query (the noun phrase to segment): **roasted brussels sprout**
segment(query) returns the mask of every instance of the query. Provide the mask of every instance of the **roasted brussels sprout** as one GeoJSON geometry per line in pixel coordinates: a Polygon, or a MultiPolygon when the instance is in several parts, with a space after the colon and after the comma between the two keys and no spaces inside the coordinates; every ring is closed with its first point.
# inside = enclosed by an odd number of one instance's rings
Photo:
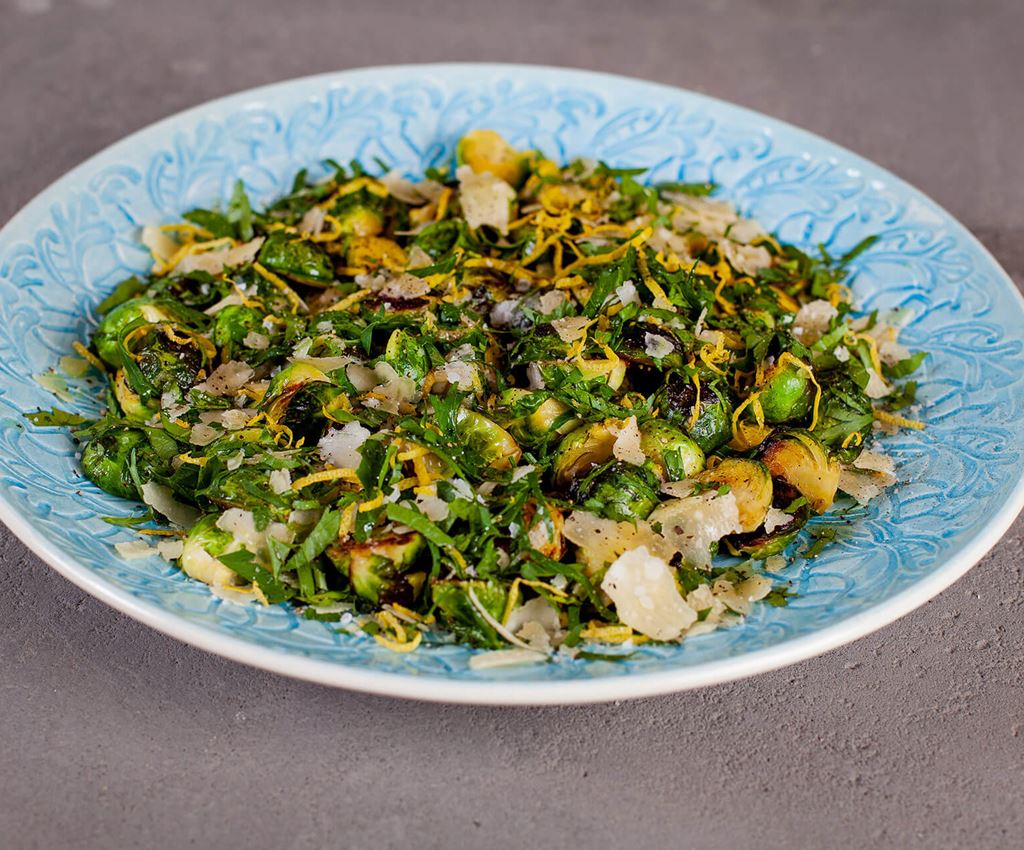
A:
{"type": "Polygon", "coordinates": [[[424,348],[408,330],[398,328],[391,333],[385,351],[384,360],[393,367],[398,374],[420,383],[424,378],[430,369],[430,361],[424,348]]]}
{"type": "Polygon", "coordinates": [[[490,419],[477,412],[461,407],[456,416],[456,429],[459,437],[473,451],[482,457],[493,470],[504,471],[511,469],[517,464],[522,452],[514,438],[503,428],[490,419]]]}
{"type": "Polygon", "coordinates": [[[641,438],[640,445],[643,452],[656,466],[663,477],[668,477],[668,472],[677,464],[682,477],[691,477],[702,470],[705,464],[705,455],[696,442],[677,427],[662,420],[655,419],[645,422],[640,428],[641,438]],[[672,460],[666,461],[666,453],[672,460]]]}
{"type": "Polygon", "coordinates": [[[325,286],[333,282],[334,272],[330,257],[314,243],[308,240],[294,237],[283,231],[276,231],[267,237],[260,250],[258,257],[260,263],[273,272],[306,284],[325,286]]]}
{"type": "Polygon", "coordinates": [[[584,475],[608,461],[612,456],[615,437],[604,425],[596,424],[585,428],[576,429],[563,438],[556,452],[553,467],[554,481],[560,488],[568,487],[575,479],[584,475]]]}
{"type": "Polygon", "coordinates": [[[266,334],[266,329],[263,324],[263,315],[257,310],[241,305],[231,305],[217,312],[212,331],[212,339],[214,344],[225,351],[228,359],[233,359],[235,355],[244,345],[244,341],[251,333],[266,334]]]}
{"type": "Polygon", "coordinates": [[[306,446],[314,445],[324,435],[330,421],[324,414],[324,407],[343,394],[343,390],[333,385],[320,382],[313,382],[302,386],[292,395],[282,421],[291,431],[295,441],[302,439],[306,446]]]}
{"type": "Polygon", "coordinates": [[[125,370],[120,369],[116,372],[113,384],[113,390],[115,398],[125,417],[133,422],[142,423],[146,422],[159,412],[160,408],[159,399],[155,397],[144,399],[132,389],[127,380],[125,370]]]}
{"type": "Polygon", "coordinates": [[[104,361],[113,366],[122,366],[121,339],[125,332],[135,323],[147,323],[151,324],[174,321],[176,317],[174,311],[165,305],[146,298],[136,298],[121,304],[109,311],[103,318],[93,336],[93,341],[98,354],[104,361]]]}
{"type": "Polygon", "coordinates": [[[461,139],[456,148],[457,163],[468,165],[476,173],[490,173],[517,188],[522,184],[528,173],[529,154],[516,150],[499,134],[493,130],[481,129],[470,132],[461,139]]]}
{"type": "Polygon", "coordinates": [[[795,512],[788,523],[774,528],[769,533],[762,527],[751,533],[738,535],[727,540],[730,548],[736,552],[758,560],[762,560],[782,552],[795,540],[807,519],[809,512],[805,506],[795,512]]]}
{"type": "Polygon", "coordinates": [[[694,476],[697,481],[706,484],[726,485],[735,496],[739,513],[741,531],[745,533],[756,531],[762,524],[773,501],[773,490],[772,479],[765,465],[757,461],[738,458],[730,458],[722,461],[716,466],[694,476]]]}
{"type": "Polygon", "coordinates": [[[343,233],[359,237],[378,236],[384,229],[384,220],[380,211],[357,201],[343,206],[334,213],[340,224],[343,233]]]}
{"type": "Polygon", "coordinates": [[[86,477],[103,490],[113,495],[128,499],[139,499],[141,492],[135,480],[143,483],[167,475],[170,471],[170,461],[178,452],[177,444],[167,433],[159,429],[111,425],[92,434],[82,450],[82,470],[86,477]]]}
{"type": "Polygon", "coordinates": [[[349,244],[346,256],[348,266],[358,268],[374,269],[382,267],[393,270],[403,270],[409,261],[403,248],[391,239],[379,236],[353,237],[349,244]]]}
{"type": "Polygon", "coordinates": [[[440,619],[459,639],[481,648],[497,649],[507,646],[490,623],[480,613],[477,606],[483,608],[493,621],[501,621],[507,600],[507,591],[501,583],[477,580],[469,581],[434,581],[431,586],[431,594],[440,619]],[[470,590],[474,598],[470,599],[470,590]]]}
{"type": "MultiPolygon", "coordinates": [[[[555,436],[563,436],[580,426],[579,420],[566,416],[570,409],[557,399],[547,398],[531,412],[510,421],[505,425],[516,439],[525,442],[534,442],[555,436]]],[[[501,399],[503,405],[510,406],[520,399],[530,395],[530,391],[521,389],[510,389],[503,393],[501,399]]]]}
{"type": "Polygon", "coordinates": [[[189,531],[184,541],[180,564],[185,573],[194,578],[215,587],[241,587],[248,583],[218,559],[219,557],[241,549],[232,534],[217,527],[216,523],[220,515],[209,515],[200,519],[189,531]]]}
{"type": "Polygon", "coordinates": [[[361,543],[347,541],[328,548],[327,554],[338,570],[348,577],[353,590],[362,598],[375,604],[396,603],[408,606],[414,604],[421,592],[428,572],[418,568],[419,556],[426,551],[426,544],[421,535],[415,532],[405,534],[395,534],[361,543]]]}
{"type": "MultiPolygon", "coordinates": [[[[148,380],[158,395],[174,387],[185,393],[196,381],[199,371],[209,360],[195,337],[181,336],[168,326],[154,326],[149,330],[136,336],[133,332],[129,348],[131,354],[136,358],[139,369],[148,380]]],[[[203,339],[204,346],[210,344],[203,339]]]]}
{"type": "Polygon", "coordinates": [[[764,382],[759,389],[759,401],[763,410],[765,421],[776,424],[803,418],[809,414],[812,407],[815,391],[807,371],[789,362],[777,363],[766,375],[764,382]]]}
{"type": "Polygon", "coordinates": [[[315,383],[330,384],[330,380],[324,372],[312,365],[301,361],[294,361],[284,368],[272,379],[259,405],[260,412],[265,412],[276,421],[282,417],[296,395],[302,388],[315,383]]]}
{"type": "Polygon", "coordinates": [[[701,382],[700,409],[697,418],[693,422],[693,408],[697,401],[697,390],[692,381],[680,373],[672,373],[654,399],[662,417],[684,429],[706,455],[710,454],[732,440],[732,421],[733,407],[727,390],[716,382],[701,382]]]}
{"type": "Polygon", "coordinates": [[[631,323],[626,329],[616,350],[619,355],[630,362],[650,366],[658,364],[659,368],[667,370],[681,367],[684,363],[684,349],[673,333],[657,326],[644,323],[631,323]]]}
{"type": "Polygon", "coordinates": [[[803,495],[814,512],[822,513],[830,507],[837,491],[840,473],[839,464],[831,458],[818,439],[805,430],[774,431],[759,448],[758,456],[765,464],[776,482],[789,487],[793,496],[803,495]]]}
{"type": "Polygon", "coordinates": [[[647,518],[659,502],[658,489],[650,474],[645,469],[622,462],[615,462],[603,471],[574,482],[571,493],[591,512],[620,521],[634,521],[647,518]]]}
{"type": "Polygon", "coordinates": [[[199,495],[225,508],[235,507],[250,510],[271,506],[276,518],[286,518],[290,508],[290,501],[287,494],[275,496],[268,488],[268,470],[253,466],[243,466],[236,470],[218,475],[203,489],[198,491],[199,495]],[[284,500],[279,504],[273,504],[272,500],[284,500]]]}

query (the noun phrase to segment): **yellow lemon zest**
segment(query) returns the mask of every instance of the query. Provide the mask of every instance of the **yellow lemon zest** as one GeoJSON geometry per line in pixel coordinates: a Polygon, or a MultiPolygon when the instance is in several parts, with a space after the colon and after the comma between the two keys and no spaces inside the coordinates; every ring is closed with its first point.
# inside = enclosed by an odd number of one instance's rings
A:
{"type": "Polygon", "coordinates": [[[269,282],[283,294],[291,306],[293,312],[298,312],[300,308],[306,308],[306,305],[299,295],[280,277],[266,269],[261,263],[254,262],[251,267],[262,277],[269,282]]]}
{"type": "Polygon", "coordinates": [[[505,607],[501,621],[502,625],[506,625],[520,597],[520,590],[521,578],[516,577],[509,589],[505,607]]]}
{"type": "Polygon", "coordinates": [[[80,342],[74,340],[71,347],[85,360],[92,366],[102,372],[106,372],[106,365],[94,354],[80,342]]]}
{"type": "Polygon", "coordinates": [[[368,289],[360,289],[350,294],[338,302],[326,308],[323,312],[333,312],[346,310],[363,300],[373,293],[368,289]]]}
{"type": "Polygon", "coordinates": [[[297,479],[292,483],[291,487],[293,491],[299,491],[313,484],[342,479],[354,483],[361,483],[355,470],[346,468],[330,468],[306,475],[297,479]]]}
{"type": "Polygon", "coordinates": [[[873,414],[874,418],[886,424],[898,427],[916,430],[924,430],[926,427],[924,423],[919,421],[910,419],[879,409],[874,409],[873,414]]]}

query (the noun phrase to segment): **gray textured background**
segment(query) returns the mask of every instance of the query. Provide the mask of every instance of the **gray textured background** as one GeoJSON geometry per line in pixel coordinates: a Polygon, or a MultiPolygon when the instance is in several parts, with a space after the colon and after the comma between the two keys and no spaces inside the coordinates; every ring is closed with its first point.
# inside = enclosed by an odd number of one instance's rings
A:
{"type": "MultiPolygon", "coordinates": [[[[818,659],[748,681],[676,696],[595,707],[507,710],[421,705],[334,691],[243,668],[176,643],[93,601],[41,563],[4,529],[0,538],[0,847],[230,847],[601,848],[1020,847],[1024,842],[1022,549],[1024,521],[1020,520],[980,566],[930,604],[876,634],[818,659]]],[[[1024,279],[1024,160],[1018,149],[1024,133],[1024,2],[965,3],[659,2],[512,2],[324,3],[259,0],[148,3],[141,0],[0,0],[0,223],[71,166],[130,131],[214,96],[296,75],[369,64],[456,59],[570,64],[676,83],[749,106],[804,126],[879,162],[935,197],[984,241],[1019,283],[1024,279]]]]}

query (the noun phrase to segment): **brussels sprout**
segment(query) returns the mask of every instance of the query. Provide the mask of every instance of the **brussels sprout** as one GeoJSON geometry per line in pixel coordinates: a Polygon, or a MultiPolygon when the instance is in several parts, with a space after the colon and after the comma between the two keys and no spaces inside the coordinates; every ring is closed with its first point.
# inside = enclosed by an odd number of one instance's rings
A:
{"type": "Polygon", "coordinates": [[[625,330],[616,351],[621,357],[633,363],[652,366],[657,362],[662,369],[680,368],[684,363],[684,349],[673,333],[655,325],[643,323],[630,323],[625,330]],[[658,340],[662,340],[671,345],[671,350],[656,361],[654,356],[649,353],[653,346],[665,345],[658,340]]]}
{"type": "MultiPolygon", "coordinates": [[[[509,422],[506,426],[516,439],[526,443],[553,436],[563,436],[580,426],[579,420],[571,417],[555,428],[555,424],[569,412],[570,408],[556,399],[548,398],[531,412],[509,422]]],[[[521,389],[508,389],[501,395],[502,405],[510,406],[520,399],[530,395],[530,391],[521,389]]]]}
{"type": "Polygon", "coordinates": [[[93,341],[98,354],[104,361],[113,366],[123,366],[120,341],[123,334],[132,324],[140,321],[152,324],[173,321],[176,317],[169,308],[162,304],[157,304],[151,299],[137,298],[118,305],[104,316],[93,336],[93,341]]]}
{"type": "Polygon", "coordinates": [[[359,237],[351,239],[346,255],[347,266],[358,268],[368,268],[373,269],[382,267],[397,271],[405,268],[408,262],[408,257],[400,245],[392,240],[377,236],[359,237]]]}
{"type": "Polygon", "coordinates": [[[120,369],[116,372],[113,384],[114,395],[125,417],[133,422],[143,423],[149,420],[160,411],[159,399],[154,398],[145,400],[130,387],[126,379],[125,370],[120,369]]]}
{"type": "Polygon", "coordinates": [[[334,270],[329,256],[314,243],[301,238],[297,239],[280,230],[269,235],[261,248],[258,257],[260,263],[271,271],[303,283],[318,285],[328,285],[334,281],[334,270]]]}
{"type": "Polygon", "coordinates": [[[669,468],[665,456],[667,452],[675,452],[684,477],[691,477],[705,467],[705,455],[696,442],[677,427],[667,422],[655,419],[645,422],[640,428],[641,437],[640,444],[642,452],[654,462],[664,475],[669,468]]]}
{"type": "Polygon", "coordinates": [[[156,392],[161,394],[168,389],[177,388],[184,392],[195,383],[199,372],[207,360],[205,353],[194,340],[188,337],[172,338],[170,328],[165,332],[162,326],[154,326],[152,330],[133,338],[130,344],[131,353],[135,355],[139,369],[152,385],[156,392]]]}
{"type": "Polygon", "coordinates": [[[215,317],[212,333],[212,339],[215,345],[225,350],[229,359],[233,358],[237,350],[242,347],[246,338],[252,333],[266,334],[266,330],[263,324],[263,315],[257,310],[241,305],[231,305],[219,311],[215,317]]]}
{"type": "Polygon", "coordinates": [[[830,507],[837,491],[841,467],[835,460],[831,459],[821,442],[809,432],[802,430],[775,431],[761,445],[758,456],[765,464],[773,477],[790,490],[805,497],[812,510],[821,514],[830,507]]]}
{"type": "Polygon", "coordinates": [[[182,570],[191,577],[215,587],[241,587],[249,583],[221,562],[218,558],[231,552],[238,551],[241,547],[230,532],[219,529],[216,524],[219,515],[213,514],[202,518],[190,529],[184,541],[182,553],[179,562],[182,570]]]}
{"type": "Polygon", "coordinates": [[[794,514],[789,522],[782,526],[773,529],[770,533],[761,528],[748,534],[737,535],[727,540],[730,547],[736,552],[758,560],[762,560],[782,552],[795,540],[806,521],[809,512],[804,506],[794,514]]]}
{"type": "Polygon", "coordinates": [[[330,383],[328,376],[322,371],[311,364],[300,361],[296,361],[291,363],[279,372],[270,382],[266,392],[259,405],[261,412],[273,408],[275,412],[282,410],[286,407],[292,397],[304,386],[314,383],[330,383]]]}
{"type": "Polygon", "coordinates": [[[384,354],[385,361],[394,368],[398,374],[411,379],[418,384],[422,383],[430,368],[430,361],[426,352],[414,336],[404,329],[398,328],[391,333],[384,354]]]}
{"type": "Polygon", "coordinates": [[[815,390],[807,371],[789,362],[777,364],[766,374],[764,382],[761,386],[759,399],[766,421],[775,424],[803,418],[811,411],[815,390]]]}
{"type": "MultiPolygon", "coordinates": [[[[302,385],[291,397],[287,404],[282,423],[290,429],[295,441],[303,440],[306,446],[314,445],[325,433],[330,421],[324,414],[324,408],[344,392],[334,385],[318,382],[302,385]]],[[[279,405],[284,401],[280,398],[279,405]]]]}
{"type": "Polygon", "coordinates": [[[456,415],[456,430],[459,437],[472,450],[481,456],[493,470],[507,471],[516,465],[522,453],[516,441],[507,431],[492,420],[474,411],[461,408],[456,415]]]}
{"type": "Polygon", "coordinates": [[[384,220],[379,211],[362,204],[351,204],[334,214],[341,225],[342,232],[359,237],[377,236],[384,230],[384,220]]]}
{"type": "Polygon", "coordinates": [[[354,591],[362,598],[376,604],[397,603],[409,606],[413,604],[421,592],[427,575],[426,571],[416,569],[420,554],[426,551],[425,541],[419,533],[412,532],[405,534],[396,534],[362,543],[348,541],[328,548],[327,554],[338,570],[347,576],[354,591]]]}
{"type": "Polygon", "coordinates": [[[499,134],[493,130],[479,129],[466,134],[458,143],[456,149],[456,157],[458,164],[468,165],[476,174],[488,172],[517,188],[522,184],[528,173],[529,154],[516,150],[499,134]]]}
{"type": "Polygon", "coordinates": [[[679,373],[672,373],[661,390],[655,395],[655,403],[662,417],[684,429],[706,455],[711,454],[732,439],[732,421],[733,408],[727,391],[715,382],[701,382],[700,409],[696,422],[692,422],[693,407],[697,400],[697,391],[692,381],[679,373]]]}
{"type": "Polygon", "coordinates": [[[728,485],[736,499],[742,533],[755,532],[762,524],[773,501],[773,490],[772,479],[766,466],[758,461],[736,458],[722,460],[717,466],[694,476],[697,481],[706,484],[728,485]]]}
{"type": "Polygon", "coordinates": [[[141,493],[135,482],[135,475],[142,483],[168,474],[170,470],[169,461],[178,451],[175,441],[164,432],[157,429],[112,425],[93,433],[90,440],[82,449],[81,465],[85,476],[104,491],[126,499],[140,499],[141,493]]]}
{"type": "Polygon", "coordinates": [[[439,616],[445,626],[451,630],[459,640],[468,642],[477,647],[496,649],[507,646],[497,632],[479,612],[469,594],[472,590],[476,603],[486,611],[494,621],[501,621],[506,604],[507,598],[505,587],[498,583],[478,580],[470,581],[450,581],[434,581],[431,586],[431,594],[439,616]]]}
{"type": "Polygon", "coordinates": [[[599,515],[620,521],[634,521],[647,518],[659,503],[658,491],[649,474],[643,468],[617,461],[600,473],[574,482],[573,495],[589,510],[599,515]]]}
{"type": "Polygon", "coordinates": [[[568,487],[573,481],[605,463],[611,458],[615,437],[605,426],[598,424],[574,430],[565,437],[559,445],[554,458],[553,469],[555,483],[561,487],[568,487]]]}

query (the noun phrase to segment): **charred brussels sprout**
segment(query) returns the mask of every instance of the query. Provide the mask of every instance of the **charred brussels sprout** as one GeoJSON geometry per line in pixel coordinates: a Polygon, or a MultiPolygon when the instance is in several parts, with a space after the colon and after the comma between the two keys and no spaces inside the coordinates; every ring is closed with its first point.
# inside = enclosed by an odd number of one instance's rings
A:
{"type": "Polygon", "coordinates": [[[789,522],[774,528],[769,533],[762,527],[753,532],[735,536],[729,540],[730,547],[739,553],[758,560],[762,560],[782,552],[795,540],[807,520],[809,513],[805,505],[790,517],[789,522]]]}
{"type": "MultiPolygon", "coordinates": [[[[353,198],[353,201],[346,204],[339,202],[334,214],[338,220],[343,233],[360,237],[375,236],[380,234],[384,228],[384,220],[379,210],[372,207],[360,198],[353,198]]],[[[340,201],[345,202],[345,196],[340,201]]]]}
{"type": "Polygon", "coordinates": [[[325,286],[330,284],[334,279],[334,270],[329,256],[314,243],[307,240],[290,236],[283,231],[277,231],[268,236],[260,250],[258,257],[261,264],[271,271],[303,283],[325,286]]]}
{"type": "Polygon", "coordinates": [[[776,364],[765,376],[765,380],[760,389],[759,400],[763,410],[765,421],[776,424],[803,418],[809,414],[812,408],[815,391],[813,384],[807,371],[789,362],[776,364]]]}
{"type": "Polygon", "coordinates": [[[170,461],[178,452],[177,444],[169,435],[158,429],[112,425],[94,433],[82,450],[82,469],[87,478],[103,490],[113,495],[129,499],[139,499],[141,491],[135,481],[142,483],[166,476],[170,471],[170,461]]]}
{"type": "MultiPolygon", "coordinates": [[[[148,380],[157,395],[176,387],[184,393],[196,382],[199,371],[207,362],[207,354],[194,337],[178,335],[172,328],[165,326],[156,326],[151,330],[131,340],[130,349],[138,364],[139,369],[148,380]]],[[[208,341],[202,340],[203,344],[209,348],[208,341]]]]}
{"type": "Polygon", "coordinates": [[[732,419],[733,407],[726,389],[713,382],[702,382],[698,417],[693,420],[693,410],[697,400],[697,389],[691,380],[678,373],[672,373],[655,398],[655,402],[663,418],[684,429],[706,455],[714,452],[732,439],[732,419]]]}
{"type": "Polygon", "coordinates": [[[283,418],[283,424],[291,430],[295,442],[302,438],[306,446],[314,445],[324,434],[330,422],[324,415],[324,407],[344,393],[341,389],[330,384],[315,382],[300,387],[291,397],[283,418]]]}
{"type": "Polygon", "coordinates": [[[734,458],[721,461],[718,465],[695,476],[696,480],[702,483],[728,486],[736,499],[742,533],[755,532],[763,523],[773,500],[773,490],[772,479],[766,466],[758,461],[734,458]]]}
{"type": "Polygon", "coordinates": [[[103,318],[93,336],[93,341],[98,354],[104,361],[113,366],[123,366],[123,360],[121,340],[124,335],[133,325],[150,324],[175,321],[176,313],[165,305],[157,303],[151,299],[137,298],[119,305],[108,312],[103,318]]]}
{"type": "Polygon", "coordinates": [[[435,581],[431,587],[432,598],[440,619],[459,639],[478,647],[496,649],[507,646],[490,623],[480,612],[481,607],[492,621],[501,621],[507,601],[506,588],[497,582],[475,581],[435,581]]]}
{"type": "Polygon", "coordinates": [[[516,465],[521,455],[521,450],[515,440],[507,431],[492,420],[474,411],[461,408],[456,416],[456,430],[460,439],[473,451],[486,461],[492,469],[499,471],[509,470],[516,465]]]}
{"type": "Polygon", "coordinates": [[[669,474],[674,471],[678,473],[677,477],[682,478],[691,477],[702,470],[705,464],[705,455],[696,442],[676,426],[661,420],[650,420],[640,427],[641,438],[640,445],[643,452],[659,469],[667,477],[673,477],[669,474]]]}
{"type": "Polygon", "coordinates": [[[661,369],[673,369],[681,367],[684,362],[684,349],[673,334],[657,326],[641,323],[632,323],[626,329],[616,350],[619,355],[630,362],[648,366],[658,364],[661,369]]]}
{"type": "Polygon", "coordinates": [[[421,383],[430,369],[430,361],[425,350],[411,333],[404,329],[399,328],[392,332],[387,343],[384,356],[385,361],[394,368],[398,374],[411,379],[417,383],[421,383]]]}
{"type": "Polygon", "coordinates": [[[612,456],[615,437],[605,426],[599,424],[575,430],[566,436],[559,445],[554,458],[553,471],[555,483],[560,487],[566,488],[577,478],[583,476],[608,461],[612,456]]]}
{"type": "Polygon", "coordinates": [[[330,384],[330,379],[324,372],[310,364],[299,361],[290,364],[280,371],[271,381],[264,396],[259,405],[260,411],[266,413],[276,421],[282,418],[296,395],[306,386],[319,383],[330,384]]]}
{"type": "Polygon", "coordinates": [[[263,315],[257,310],[241,305],[231,305],[217,312],[212,331],[212,338],[215,345],[225,350],[229,359],[233,358],[237,351],[244,346],[244,341],[251,333],[266,334],[266,329],[263,325],[263,315]]]}
{"type": "Polygon", "coordinates": [[[515,187],[519,187],[527,176],[530,155],[515,149],[497,132],[487,129],[481,129],[470,132],[459,141],[456,150],[457,163],[468,165],[474,172],[482,174],[488,172],[515,187]]]}
{"type": "Polygon", "coordinates": [[[374,604],[397,603],[408,606],[413,605],[421,592],[427,575],[426,571],[417,568],[419,557],[427,549],[422,536],[415,532],[405,534],[395,534],[363,543],[347,542],[330,547],[326,553],[341,573],[347,576],[355,593],[374,604]]]}
{"type": "Polygon", "coordinates": [[[644,468],[617,461],[603,471],[581,480],[573,489],[573,494],[589,510],[602,516],[621,521],[634,521],[647,518],[659,503],[658,490],[650,475],[644,468]]]}
{"type": "Polygon", "coordinates": [[[840,473],[839,463],[829,457],[825,448],[815,436],[805,430],[776,431],[761,445],[758,455],[776,480],[791,489],[793,497],[799,494],[806,498],[812,510],[821,514],[830,507],[837,491],[840,473]]]}

